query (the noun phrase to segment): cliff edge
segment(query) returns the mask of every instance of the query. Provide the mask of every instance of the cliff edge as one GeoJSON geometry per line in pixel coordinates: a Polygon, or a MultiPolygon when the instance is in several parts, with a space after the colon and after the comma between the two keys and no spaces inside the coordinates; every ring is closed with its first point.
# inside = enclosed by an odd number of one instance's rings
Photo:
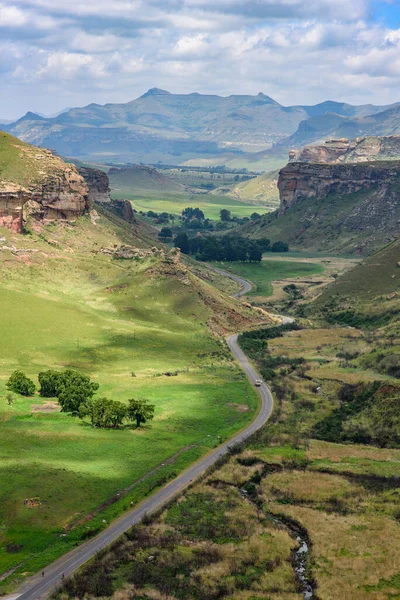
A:
{"type": "Polygon", "coordinates": [[[16,232],[22,232],[27,212],[42,220],[48,221],[60,219],[74,220],[85,212],[89,206],[89,193],[87,184],[74,165],[65,163],[62,159],[54,155],[48,150],[31,146],[4,132],[0,132],[0,225],[16,232]]]}

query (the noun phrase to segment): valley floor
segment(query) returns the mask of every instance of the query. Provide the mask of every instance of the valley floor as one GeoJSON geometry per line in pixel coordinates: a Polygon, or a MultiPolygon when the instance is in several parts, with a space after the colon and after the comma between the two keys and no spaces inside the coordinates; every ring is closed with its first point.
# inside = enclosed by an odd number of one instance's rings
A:
{"type": "Polygon", "coordinates": [[[343,407],[339,392],[344,385],[380,381],[397,390],[397,379],[382,371],[382,364],[368,359],[376,347],[395,354],[399,349],[390,337],[390,329],[365,332],[353,327],[328,327],[303,321],[304,329],[289,331],[268,341],[268,354],[277,374],[272,383],[276,406],[274,419],[244,448],[239,448],[229,461],[215,470],[158,516],[139,526],[70,581],[57,597],[65,599],[85,596],[88,600],[103,597],[119,600],[181,599],[270,600],[388,600],[400,597],[400,558],[399,497],[400,449],[393,447],[376,447],[372,445],[343,443],[334,429],[329,432],[338,439],[334,442],[315,438],[315,426],[343,407]]]}
{"type": "Polygon", "coordinates": [[[5,231],[6,240],[0,254],[1,270],[0,309],[3,316],[0,352],[0,413],[1,445],[0,476],[0,590],[9,589],[16,577],[39,570],[78,543],[106,527],[108,522],[234,433],[251,421],[259,400],[222,341],[211,333],[211,328],[225,327],[223,309],[235,318],[252,321],[250,313],[246,317],[200,280],[189,280],[186,273],[154,256],[136,261],[118,261],[101,252],[101,248],[127,243],[146,247],[145,231],[135,240],[132,233],[124,233],[101,215],[96,217],[95,225],[88,216],[75,225],[50,225],[21,237],[5,231]],[[37,383],[38,372],[49,368],[72,368],[87,374],[100,385],[100,395],[123,401],[133,397],[146,397],[156,405],[156,416],[152,423],[139,429],[99,430],[59,410],[53,399],[15,397],[11,407],[6,398],[6,380],[15,369],[21,369],[37,383]],[[219,307],[222,320],[214,319],[213,304],[219,307]],[[31,507],[24,503],[25,499],[36,499],[31,507]]]}

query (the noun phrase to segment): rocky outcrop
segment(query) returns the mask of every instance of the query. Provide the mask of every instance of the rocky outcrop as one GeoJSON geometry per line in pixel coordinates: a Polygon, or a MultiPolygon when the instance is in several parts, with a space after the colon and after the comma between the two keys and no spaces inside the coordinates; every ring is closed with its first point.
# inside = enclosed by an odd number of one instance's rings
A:
{"type": "Polygon", "coordinates": [[[131,202],[129,200],[117,199],[112,199],[108,205],[107,204],[107,209],[126,221],[130,223],[136,223],[137,220],[133,211],[131,202]]]}
{"type": "Polygon", "coordinates": [[[292,150],[289,154],[289,160],[297,162],[331,163],[338,162],[347,152],[350,146],[350,141],[344,137],[339,139],[329,140],[322,145],[316,145],[306,146],[300,150],[292,150]]]}
{"type": "Polygon", "coordinates": [[[95,202],[103,204],[107,204],[111,201],[108,175],[103,171],[99,169],[80,167],[78,170],[79,174],[84,178],[89,190],[89,201],[92,206],[95,202]]]}
{"type": "Polygon", "coordinates": [[[88,187],[74,165],[67,164],[47,150],[32,147],[2,133],[0,139],[0,149],[5,157],[0,163],[0,225],[16,232],[22,232],[24,224],[24,216],[31,214],[40,219],[47,221],[59,219],[74,220],[85,212],[88,208],[88,187]]]}
{"type": "Polygon", "coordinates": [[[400,160],[400,136],[372,136],[370,137],[360,137],[350,141],[345,138],[327,140],[324,144],[316,145],[306,146],[299,150],[291,150],[289,154],[289,160],[296,162],[326,163],[328,164],[339,163],[368,162],[388,160],[400,160]]]}
{"type": "Polygon", "coordinates": [[[49,221],[61,219],[66,220],[74,220],[85,212],[88,208],[88,192],[86,184],[76,171],[68,168],[64,171],[60,171],[49,177],[42,183],[26,187],[18,186],[12,182],[0,181],[0,225],[16,232],[22,232],[24,224],[24,208],[26,216],[29,213],[44,221],[49,221]]]}
{"type": "Polygon", "coordinates": [[[358,164],[328,164],[297,162],[290,163],[280,171],[278,186],[280,194],[280,204],[279,215],[283,214],[293,205],[303,200],[313,198],[322,199],[331,194],[349,195],[362,190],[367,190],[375,186],[378,192],[389,184],[400,184],[400,162],[384,163],[358,164]]]}
{"type": "Polygon", "coordinates": [[[122,245],[117,248],[113,248],[113,249],[105,247],[100,249],[101,253],[111,256],[116,259],[131,260],[143,259],[153,257],[160,258],[163,263],[168,264],[180,264],[181,252],[178,248],[169,249],[153,247],[149,249],[138,248],[130,245],[122,245]]]}

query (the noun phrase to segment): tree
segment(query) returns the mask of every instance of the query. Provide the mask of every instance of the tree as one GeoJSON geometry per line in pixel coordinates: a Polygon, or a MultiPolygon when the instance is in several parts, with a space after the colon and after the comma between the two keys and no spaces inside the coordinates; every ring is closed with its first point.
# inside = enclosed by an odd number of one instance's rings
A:
{"type": "Polygon", "coordinates": [[[183,254],[189,254],[190,248],[189,241],[188,237],[186,233],[180,233],[182,234],[178,234],[174,240],[174,247],[180,248],[183,254]]]}
{"type": "Polygon", "coordinates": [[[276,242],[272,245],[271,250],[273,252],[288,252],[289,248],[288,244],[280,241],[279,241],[277,242],[276,242]]]}
{"type": "Polygon", "coordinates": [[[47,370],[49,371],[39,372],[38,379],[40,384],[40,388],[39,392],[42,397],[57,397],[62,377],[62,373],[58,371],[52,370],[47,370]]]}
{"type": "Polygon", "coordinates": [[[231,214],[229,210],[225,209],[221,209],[220,212],[220,217],[221,221],[226,222],[227,222],[231,220],[231,214]]]}
{"type": "Polygon", "coordinates": [[[255,240],[259,246],[261,251],[264,252],[266,252],[271,251],[270,240],[266,238],[262,238],[262,239],[255,240]]]}
{"type": "Polygon", "coordinates": [[[249,262],[260,262],[262,259],[262,253],[257,244],[252,244],[251,248],[250,246],[248,257],[249,255],[249,262]]]}
{"type": "Polygon", "coordinates": [[[104,398],[89,399],[86,403],[81,404],[79,408],[79,417],[82,419],[89,416],[92,426],[102,428],[112,427],[117,428],[122,424],[127,415],[127,406],[121,402],[112,400],[104,397],[104,398]]]}
{"type": "Polygon", "coordinates": [[[66,370],[60,374],[60,379],[57,391],[57,396],[63,412],[72,412],[73,414],[77,414],[81,405],[86,403],[92,397],[99,387],[97,383],[91,381],[89,377],[72,370],[66,370]]]}
{"type": "Polygon", "coordinates": [[[252,213],[250,218],[253,220],[256,220],[260,218],[262,216],[259,213],[255,212],[253,213],[252,213]]]}
{"type": "Polygon", "coordinates": [[[158,237],[161,239],[172,238],[173,236],[172,230],[170,228],[166,227],[162,227],[161,231],[159,232],[158,237]]]}
{"type": "Polygon", "coordinates": [[[34,382],[30,379],[21,371],[18,370],[13,372],[8,381],[6,385],[7,388],[24,396],[30,396],[34,395],[35,391],[35,386],[34,382]]]}
{"type": "Polygon", "coordinates": [[[145,399],[129,399],[129,403],[127,411],[127,414],[130,420],[134,421],[135,419],[137,427],[140,427],[141,423],[145,423],[149,420],[152,420],[154,416],[155,406],[149,403],[149,401],[145,399]]]}
{"type": "Polygon", "coordinates": [[[185,220],[191,220],[193,219],[204,220],[205,218],[203,211],[197,207],[196,208],[190,207],[186,207],[182,212],[182,218],[185,220]]]}

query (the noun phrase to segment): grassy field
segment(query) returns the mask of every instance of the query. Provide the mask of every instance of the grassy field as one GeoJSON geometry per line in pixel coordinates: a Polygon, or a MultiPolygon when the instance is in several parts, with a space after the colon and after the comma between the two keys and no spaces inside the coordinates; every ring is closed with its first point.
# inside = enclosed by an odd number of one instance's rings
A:
{"type": "Polygon", "coordinates": [[[231,216],[242,217],[250,216],[254,211],[263,214],[271,210],[266,206],[259,205],[255,206],[226,196],[207,194],[191,194],[155,193],[153,192],[137,194],[131,192],[123,189],[112,189],[112,196],[116,198],[122,198],[131,200],[134,210],[146,212],[150,210],[157,212],[167,212],[171,214],[180,215],[185,207],[199,207],[204,213],[206,217],[218,221],[220,210],[225,209],[231,210],[231,216]]]}
{"type": "Polygon", "coordinates": [[[240,276],[252,283],[254,287],[249,295],[263,297],[270,297],[273,293],[273,282],[284,279],[302,278],[307,277],[324,272],[324,266],[310,262],[301,262],[282,260],[277,255],[273,255],[273,258],[264,259],[261,263],[252,264],[248,263],[212,263],[217,267],[221,268],[240,276]]]}
{"type": "Polygon", "coordinates": [[[307,540],[308,550],[304,564],[307,580],[314,588],[318,597],[330,600],[388,600],[399,596],[400,534],[396,520],[398,487],[393,476],[398,473],[400,451],[326,443],[312,440],[307,447],[295,448],[289,445],[267,447],[256,438],[249,448],[236,455],[202,482],[194,486],[167,510],[145,525],[136,526],[126,538],[118,542],[72,579],[56,597],[62,599],[86,596],[87,600],[101,596],[115,600],[166,598],[200,600],[203,596],[209,599],[244,600],[267,598],[271,600],[299,600],[304,597],[293,552],[299,548],[299,536],[307,540]]]}
{"type": "MultiPolygon", "coordinates": [[[[31,235],[19,236],[4,230],[7,245],[17,247],[20,251],[5,250],[0,253],[1,269],[0,306],[3,316],[0,355],[0,425],[1,447],[0,476],[0,575],[18,566],[18,572],[28,573],[37,570],[79,542],[105,526],[108,521],[197,458],[250,421],[257,405],[257,397],[231,358],[223,342],[211,334],[208,322],[217,330],[220,317],[224,319],[223,328],[229,328],[228,319],[234,315],[233,330],[252,321],[234,301],[227,301],[213,288],[154,256],[137,261],[117,261],[98,251],[101,247],[129,243],[146,246],[146,226],[128,234],[101,216],[94,226],[89,217],[82,218],[77,225],[54,225],[32,229],[31,235]],[[5,383],[13,370],[22,369],[37,382],[37,373],[45,368],[74,368],[89,375],[100,384],[99,394],[123,401],[138,396],[149,398],[156,406],[155,421],[140,430],[125,428],[116,431],[96,430],[73,417],[60,413],[56,404],[36,396],[28,399],[17,396],[12,407],[7,405],[5,383]],[[137,485],[106,510],[98,514],[98,506],[180,451],[180,455],[144,482],[137,485]],[[40,497],[41,507],[29,508],[24,505],[25,498],[40,497]],[[235,404],[247,404],[247,411],[237,411],[235,404]],[[89,523],[85,517],[93,512],[97,515],[89,523]]],[[[10,588],[13,575],[1,583],[0,590],[10,588]]]]}

